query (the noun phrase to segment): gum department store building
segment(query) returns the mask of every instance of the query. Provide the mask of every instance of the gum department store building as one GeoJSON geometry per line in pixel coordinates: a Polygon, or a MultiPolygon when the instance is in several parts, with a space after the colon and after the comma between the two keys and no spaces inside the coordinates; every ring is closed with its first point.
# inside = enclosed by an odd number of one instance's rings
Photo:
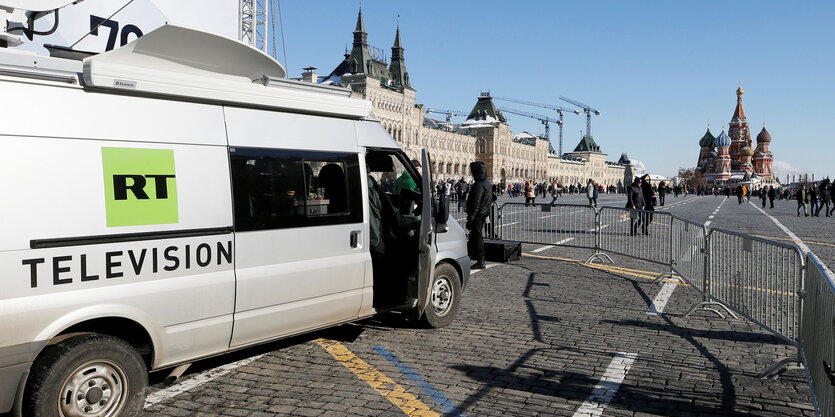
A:
{"type": "Polygon", "coordinates": [[[633,175],[629,160],[624,153],[618,162],[606,162],[606,155],[589,135],[584,137],[573,151],[561,156],[556,153],[547,139],[524,132],[514,135],[501,112],[497,109],[488,93],[482,93],[465,121],[460,124],[445,123],[425,116],[427,107],[416,103],[416,90],[412,87],[407,70],[398,26],[391,52],[391,63],[387,64],[380,50],[369,46],[361,10],[353,36],[353,46],[350,52],[346,51],[344,59],[328,76],[321,79],[309,67],[302,77],[305,81],[342,86],[352,90],[352,96],[370,100],[372,104],[372,113],[401,145],[410,158],[419,159],[421,148],[426,148],[432,155],[432,171],[437,178],[445,179],[465,177],[470,180],[469,163],[482,160],[487,166],[489,180],[493,183],[514,183],[532,179],[538,182],[558,180],[565,186],[578,183],[585,184],[589,177],[606,187],[630,183],[633,175]]]}

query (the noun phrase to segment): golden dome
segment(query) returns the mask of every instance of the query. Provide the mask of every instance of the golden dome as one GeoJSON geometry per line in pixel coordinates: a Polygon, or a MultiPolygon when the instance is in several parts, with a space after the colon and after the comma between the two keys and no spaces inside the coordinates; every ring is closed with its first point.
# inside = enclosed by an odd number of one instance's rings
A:
{"type": "Polygon", "coordinates": [[[744,92],[741,87],[741,84],[740,84],[738,89],[736,90],[736,94],[739,96],[743,95],[744,92]]]}

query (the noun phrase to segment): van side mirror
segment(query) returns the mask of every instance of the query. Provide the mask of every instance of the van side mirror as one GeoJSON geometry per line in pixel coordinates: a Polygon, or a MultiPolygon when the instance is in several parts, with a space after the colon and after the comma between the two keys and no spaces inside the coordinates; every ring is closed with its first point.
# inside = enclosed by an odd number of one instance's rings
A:
{"type": "Polygon", "coordinates": [[[447,222],[449,218],[449,196],[441,194],[437,200],[437,204],[435,207],[435,215],[436,233],[443,233],[448,231],[447,222]]]}

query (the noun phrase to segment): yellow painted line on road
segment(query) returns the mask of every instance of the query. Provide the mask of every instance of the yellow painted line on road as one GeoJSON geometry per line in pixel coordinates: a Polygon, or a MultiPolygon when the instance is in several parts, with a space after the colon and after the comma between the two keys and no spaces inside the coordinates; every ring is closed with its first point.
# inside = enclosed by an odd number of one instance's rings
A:
{"type": "Polygon", "coordinates": [[[314,340],[343,365],[350,370],[358,377],[367,383],[385,398],[409,416],[440,416],[437,412],[408,392],[401,386],[357,356],[338,341],[321,338],[314,340]]]}
{"type": "MultiPolygon", "coordinates": [[[[593,269],[601,270],[607,272],[611,272],[623,275],[652,280],[656,279],[659,274],[651,271],[633,269],[611,265],[607,265],[586,263],[582,261],[568,258],[554,257],[540,255],[536,255],[528,253],[521,254],[524,256],[535,258],[555,260],[574,263],[581,266],[593,269]]],[[[669,282],[677,285],[688,286],[688,285],[677,280],[667,279],[663,282],[669,282]]]]}
{"type": "MultiPolygon", "coordinates": [[[[659,274],[649,271],[626,268],[611,265],[589,264],[579,260],[567,258],[553,257],[524,253],[521,255],[529,257],[562,261],[574,263],[588,268],[601,270],[607,272],[611,272],[624,275],[652,280],[656,279],[659,274]]],[[[774,294],[792,296],[798,295],[793,292],[775,290],[764,288],[725,283],[715,283],[714,287],[728,287],[774,294]]],[[[683,283],[677,280],[669,279],[663,281],[683,286],[689,286],[689,284],[683,283]]]]}
{"type": "MultiPolygon", "coordinates": [[[[793,239],[789,238],[784,238],[768,236],[755,235],[751,235],[755,237],[767,239],[781,241],[793,241],[793,239]]],[[[822,246],[835,247],[835,244],[833,244],[822,242],[807,241],[803,240],[802,242],[806,244],[817,245],[822,246]]]]}

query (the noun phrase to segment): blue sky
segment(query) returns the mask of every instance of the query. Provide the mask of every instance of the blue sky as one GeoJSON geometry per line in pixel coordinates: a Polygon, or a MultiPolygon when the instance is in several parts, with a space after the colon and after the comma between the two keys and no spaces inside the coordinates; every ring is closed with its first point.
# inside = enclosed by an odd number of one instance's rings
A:
{"type": "MultiPolygon", "coordinates": [[[[818,177],[835,176],[831,123],[835,110],[831,97],[835,90],[835,2],[717,1],[684,2],[676,1],[440,1],[400,2],[365,0],[361,3],[370,44],[390,53],[399,14],[407,68],[419,102],[435,108],[470,110],[482,90],[494,95],[564,105],[557,97],[564,95],[599,109],[602,114],[592,119],[592,136],[613,161],[623,152],[645,164],[649,172],[672,176],[679,167],[694,167],[699,151],[698,142],[709,123],[715,136],[731,119],[736,101],[735,90],[740,82],[745,92],[744,106],[754,138],[765,121],[773,139],[771,148],[784,181],[786,172],[813,172],[818,177]]],[[[313,65],[326,75],[341,61],[346,45],[350,49],[359,1],[301,1],[281,2],[289,76],[298,77],[302,67],[313,65]]],[[[565,148],[574,148],[585,128],[585,117],[566,115],[565,148]]],[[[543,133],[543,126],[536,120],[509,115],[513,132],[543,133]]],[[[546,109],[496,102],[520,110],[548,114],[546,109]]],[[[552,127],[552,137],[556,145],[557,129],[552,127]]],[[[278,56],[284,62],[279,37],[278,56]]]]}

